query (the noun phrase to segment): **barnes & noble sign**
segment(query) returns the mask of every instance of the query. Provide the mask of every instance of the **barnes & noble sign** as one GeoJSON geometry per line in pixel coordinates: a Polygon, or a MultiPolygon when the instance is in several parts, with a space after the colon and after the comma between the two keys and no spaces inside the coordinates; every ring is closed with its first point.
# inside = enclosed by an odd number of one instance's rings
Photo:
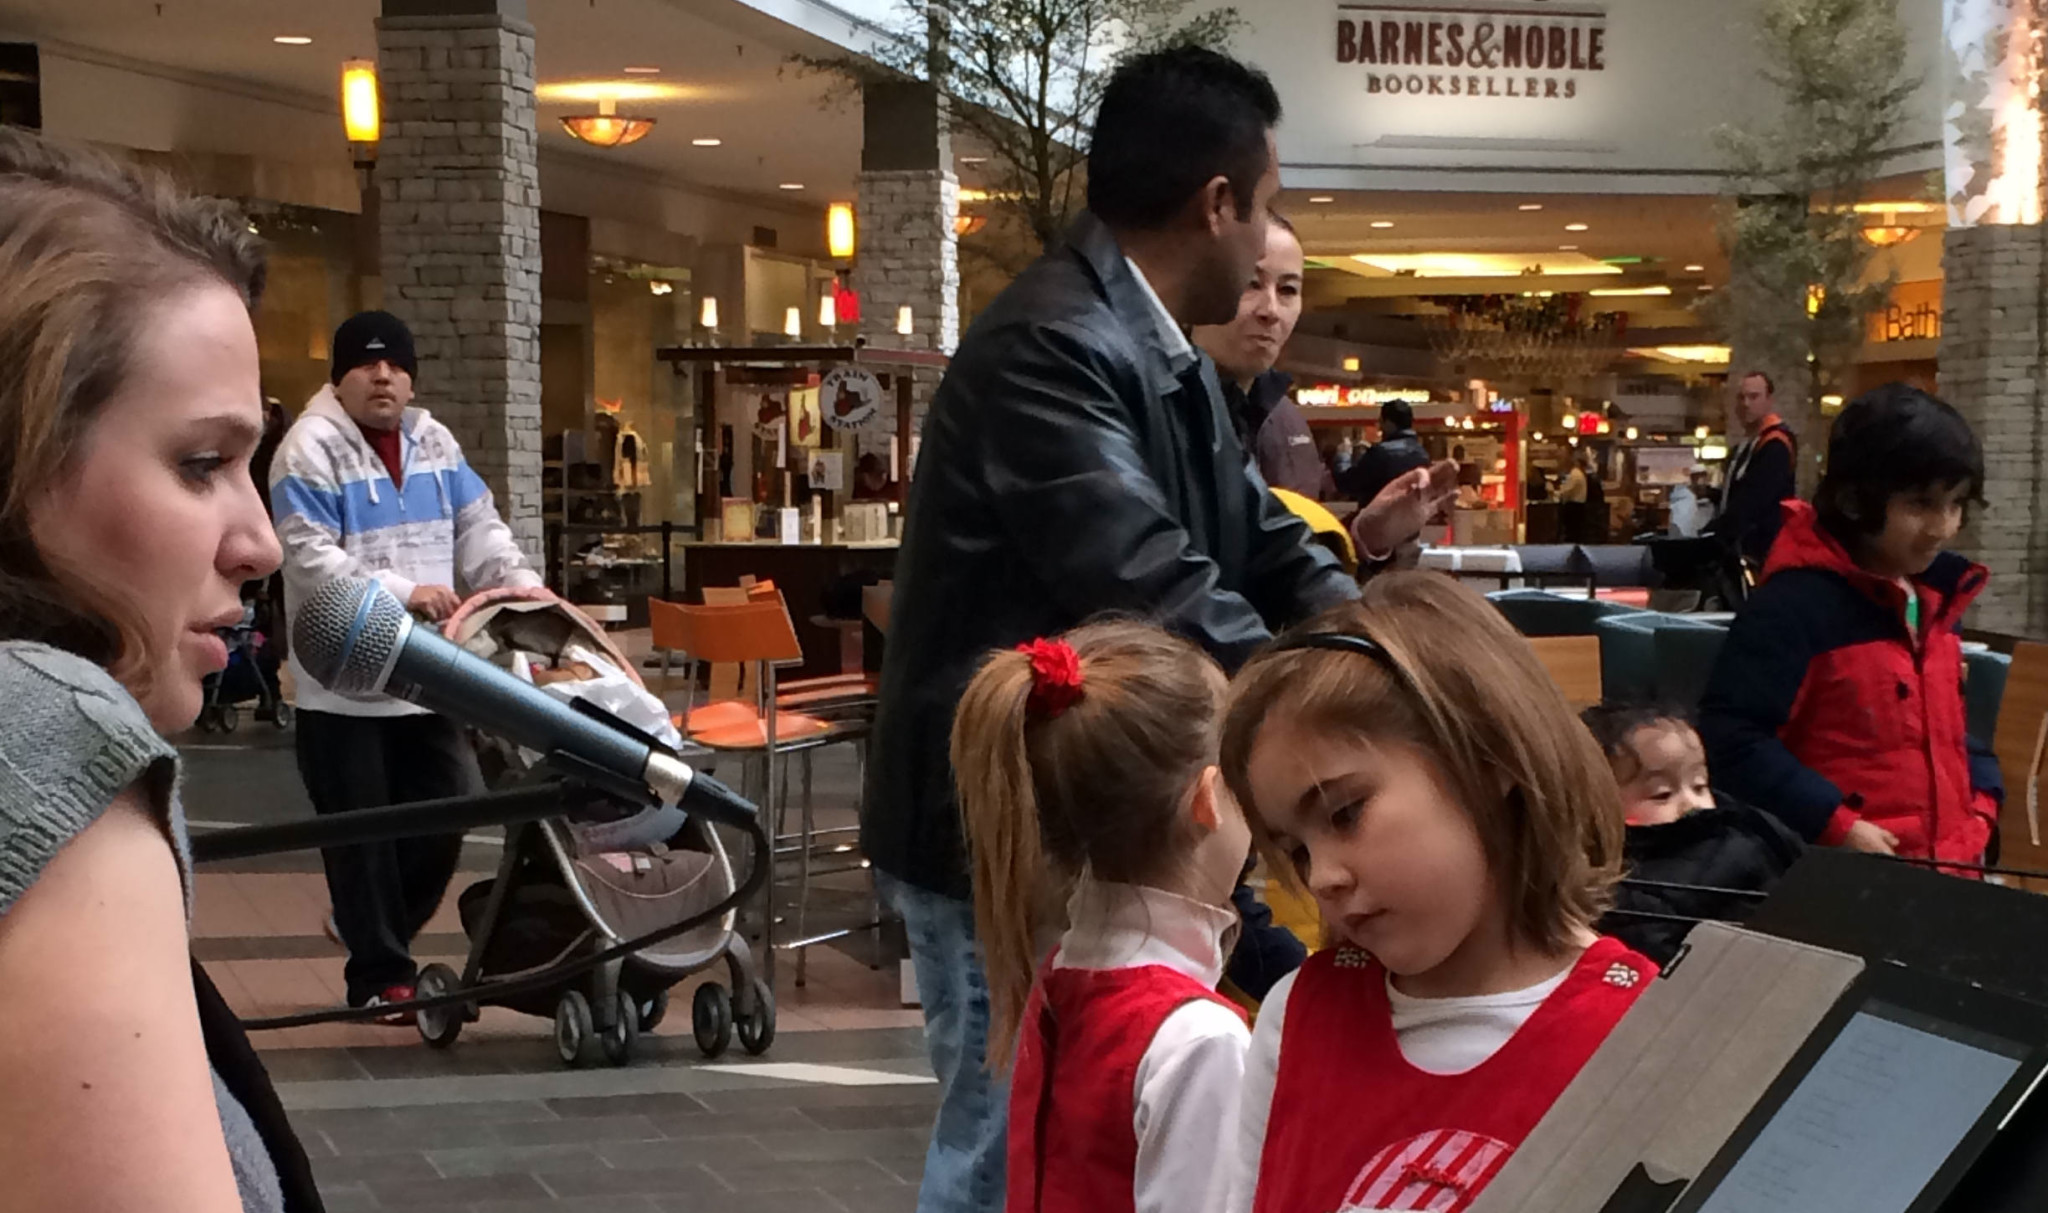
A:
{"type": "Polygon", "coordinates": [[[1598,5],[1530,0],[1433,5],[1418,0],[1410,3],[1343,3],[1338,6],[1335,36],[1336,61],[1360,69],[1368,94],[1568,100],[1578,95],[1581,76],[1607,70],[1607,14],[1598,5]]]}

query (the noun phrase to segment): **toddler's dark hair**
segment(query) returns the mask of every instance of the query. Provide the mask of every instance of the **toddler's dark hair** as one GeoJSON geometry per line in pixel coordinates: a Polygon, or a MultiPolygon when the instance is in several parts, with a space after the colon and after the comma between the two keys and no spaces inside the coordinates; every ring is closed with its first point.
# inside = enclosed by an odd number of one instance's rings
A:
{"type": "Polygon", "coordinates": [[[1673,705],[1635,703],[1600,704],[1583,710],[1580,717],[1614,767],[1618,780],[1624,782],[1633,772],[1624,773],[1623,764],[1634,764],[1637,758],[1628,741],[1640,728],[1675,725],[1696,732],[1696,727],[1687,710],[1673,705]]]}

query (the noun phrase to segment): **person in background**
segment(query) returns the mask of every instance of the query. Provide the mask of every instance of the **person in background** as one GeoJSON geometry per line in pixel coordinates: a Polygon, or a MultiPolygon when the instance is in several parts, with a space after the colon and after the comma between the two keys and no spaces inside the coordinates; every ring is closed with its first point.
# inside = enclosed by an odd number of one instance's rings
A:
{"type": "Polygon", "coordinates": [[[1286,489],[1316,501],[1334,496],[1336,482],[1318,454],[1307,422],[1289,395],[1292,379],[1274,368],[1301,315],[1304,272],[1304,252],[1291,223],[1277,213],[1269,215],[1265,251],[1258,263],[1255,277],[1242,294],[1235,319],[1228,324],[1195,327],[1192,340],[1215,361],[1230,417],[1241,443],[1268,486],[1286,489]]]}
{"type": "Polygon", "coordinates": [[[1001,1070],[1016,1048],[1008,1138],[1007,1209],[1197,1213],[1224,1207],[1233,1125],[1217,1110],[1235,1105],[1249,1035],[1242,1011],[1216,993],[1236,921],[1230,895],[1251,835],[1216,766],[1217,733],[1226,681],[1219,666],[1188,643],[1143,624],[1089,624],[1066,635],[991,655],[963,695],[951,744],[974,866],[976,925],[987,956],[992,1058],[1001,1070]],[[1067,927],[1042,966],[1032,909],[1051,886],[1068,889],[1067,927]]]}
{"type": "Polygon", "coordinates": [[[1997,761],[1986,747],[1967,736],[1960,629],[1964,613],[1988,581],[1987,569],[1945,549],[1980,496],[1985,472],[1981,447],[1966,421],[1949,405],[1915,388],[1892,383],[1858,398],[1835,419],[1824,478],[1812,504],[1791,500],[1761,582],[1731,626],[1702,699],[1700,723],[1716,786],[1777,816],[1807,841],[1862,851],[1973,864],[1982,861],[1997,824],[2004,791],[1997,761]]]}
{"type": "Polygon", "coordinates": [[[1361,600],[1286,634],[1243,669],[1226,708],[1219,763],[1268,860],[1311,893],[1336,946],[1316,954],[1272,991],[1261,1008],[1245,1065],[1232,1208],[1267,1213],[1469,1208],[1658,971],[1650,961],[1593,930],[1621,868],[1622,822],[1617,790],[1603,757],[1528,644],[1476,591],[1436,572],[1388,573],[1366,584],[1361,600]]]}
{"type": "Polygon", "coordinates": [[[1661,966],[1669,965],[1692,926],[1672,919],[1743,921],[1760,902],[1746,893],[1767,893],[1804,851],[1804,843],[1775,817],[1716,793],[1711,786],[1704,745],[1683,711],[1649,706],[1605,705],[1585,710],[1580,716],[1606,754],[1620,790],[1625,827],[1624,862],[1629,882],[1618,887],[1614,904],[1599,926],[1661,966]]]}
{"type": "MultiPolygon", "coordinates": [[[[1266,76],[1216,52],[1183,46],[1129,58],[1107,81],[1089,148],[1086,210],[1062,241],[1015,279],[966,333],[933,399],[907,508],[861,829],[880,889],[906,925],[941,1103],[918,1197],[921,1213],[1002,1208],[1006,1096],[987,1055],[988,1001],[948,742],[959,697],[987,653],[1069,630],[1107,611],[1143,616],[1196,644],[1228,669],[1242,662],[1279,627],[1356,596],[1356,583],[1245,466],[1212,364],[1184,336],[1185,325],[1229,323],[1266,247],[1267,212],[1279,185],[1274,136],[1280,101],[1266,76]]],[[[1368,549],[1387,552],[1418,531],[1441,497],[1423,470],[1362,510],[1368,549]]]]}
{"type": "Polygon", "coordinates": [[[1739,380],[1734,413],[1747,436],[1729,458],[1720,513],[1706,531],[1721,538],[1735,554],[1760,571],[1782,524],[1781,503],[1797,497],[1796,474],[1797,440],[1775,409],[1774,381],[1762,371],[1750,371],[1739,380]]]}
{"type": "Polygon", "coordinates": [[[1706,482],[1709,471],[1703,466],[1696,464],[1690,468],[1687,481],[1675,485],[1669,490],[1668,507],[1669,512],[1668,533],[1674,537],[1697,538],[1714,515],[1706,482]]]}
{"type": "Polygon", "coordinates": [[[189,729],[203,702],[202,681],[228,663],[220,631],[241,621],[240,586],[275,569],[280,555],[249,470],[263,427],[257,338],[250,317],[266,277],[262,244],[233,205],[191,196],[132,165],[7,126],[0,134],[0,452],[0,690],[9,714],[0,738],[0,1081],[0,1206],[25,1210],[177,1210],[181,1213],[271,1213],[320,1207],[308,1159],[240,1022],[190,954],[193,877],[179,792],[181,757],[167,736],[189,729]]]}
{"type": "MultiPolygon", "coordinates": [[[[315,591],[337,577],[372,577],[415,614],[432,623],[446,619],[462,602],[457,585],[472,593],[507,585],[545,593],[497,510],[491,493],[446,427],[411,403],[417,367],[411,333],[397,317],[373,310],[345,320],[333,338],[330,384],[314,395],[279,447],[272,470],[273,516],[283,548],[287,626],[315,591]]],[[[298,766],[316,813],[325,815],[393,804],[474,794],[484,790],[475,757],[459,725],[398,699],[357,700],[328,691],[309,675],[295,655],[298,766]]],[[[331,929],[349,952],[344,975],[350,1006],[370,1006],[410,1000],[417,971],[409,945],[437,909],[460,856],[459,834],[329,848],[322,853],[334,909],[331,929]]],[[[400,1012],[380,1022],[411,1022],[400,1012]]]]}
{"type": "MultiPolygon", "coordinates": [[[[1380,418],[1381,438],[1354,460],[1347,479],[1338,485],[1346,496],[1362,504],[1374,501],[1384,487],[1417,469],[1430,467],[1431,459],[1414,429],[1412,407],[1403,400],[1391,400],[1382,406],[1380,418]]],[[[1455,475],[1453,466],[1446,475],[1455,475]]]]}
{"type": "Polygon", "coordinates": [[[1587,504],[1589,478],[1578,448],[1574,447],[1568,459],[1566,472],[1557,484],[1556,499],[1559,505],[1559,541],[1565,543],[1580,543],[1586,528],[1587,504]]]}
{"type": "Polygon", "coordinates": [[[1597,544],[1606,542],[1611,525],[1611,521],[1598,454],[1588,443],[1577,448],[1576,463],[1584,479],[1584,510],[1580,531],[1574,538],[1581,544],[1597,544]]]}
{"type": "Polygon", "coordinates": [[[856,500],[879,500],[887,497],[890,483],[888,466],[879,455],[871,452],[860,455],[856,463],[851,497],[856,500]]]}

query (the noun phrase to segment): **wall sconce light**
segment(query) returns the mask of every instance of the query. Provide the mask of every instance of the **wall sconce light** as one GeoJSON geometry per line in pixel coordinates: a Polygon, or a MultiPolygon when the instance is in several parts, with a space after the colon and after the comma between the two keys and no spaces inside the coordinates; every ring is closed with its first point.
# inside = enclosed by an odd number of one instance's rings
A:
{"type": "Polygon", "coordinates": [[[795,306],[789,306],[785,311],[783,331],[786,336],[792,338],[800,338],[802,334],[800,309],[795,306]]]}
{"type": "Polygon", "coordinates": [[[818,319],[820,326],[827,329],[836,328],[838,321],[836,299],[835,295],[829,290],[820,296],[818,319]]]}
{"type": "Polygon", "coordinates": [[[851,260],[856,254],[856,230],[854,210],[852,203],[834,202],[827,209],[827,239],[829,256],[838,260],[851,260]]]}
{"type": "Polygon", "coordinates": [[[914,332],[912,307],[904,304],[898,308],[896,323],[896,334],[903,336],[910,336],[914,332]]]}
{"type": "Polygon", "coordinates": [[[719,323],[718,304],[717,299],[712,296],[705,296],[700,303],[699,326],[708,329],[716,329],[719,323]]]}
{"type": "Polygon", "coordinates": [[[381,130],[378,84],[375,64],[370,60],[350,59],[342,65],[341,96],[344,127],[356,167],[367,169],[374,163],[381,130]]]}
{"type": "Polygon", "coordinates": [[[1631,426],[1626,429],[1625,436],[1627,440],[1634,441],[1638,439],[1640,435],[1637,427],[1631,426]]]}
{"type": "Polygon", "coordinates": [[[1358,373],[1361,368],[1361,360],[1355,356],[1347,356],[1342,359],[1342,369],[1348,373],[1358,373]]]}

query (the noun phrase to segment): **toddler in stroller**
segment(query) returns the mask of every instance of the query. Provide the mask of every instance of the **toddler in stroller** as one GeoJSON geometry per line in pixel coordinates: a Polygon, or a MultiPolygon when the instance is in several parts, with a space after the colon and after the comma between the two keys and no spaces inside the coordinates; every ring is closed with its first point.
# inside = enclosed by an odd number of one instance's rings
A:
{"type": "MultiPolygon", "coordinates": [[[[566,801],[563,816],[509,828],[499,873],[461,892],[457,903],[470,946],[463,973],[432,963],[418,975],[418,993],[427,997],[544,971],[700,914],[731,895],[737,885],[725,848],[713,827],[670,808],[613,822],[596,822],[566,801]]],[[[696,1044],[709,1057],[724,1052],[736,1031],[749,1053],[763,1053],[774,1039],[775,1002],[729,912],[699,927],[540,990],[503,999],[501,1005],[554,1020],[557,1051],[567,1064],[626,1063],[637,1036],[663,1020],[670,989],[684,978],[724,961],[732,988],[708,980],[695,991],[692,1020],[696,1044]]],[[[560,697],[585,699],[673,745],[679,741],[662,708],[598,624],[554,597],[510,589],[489,591],[470,599],[442,626],[446,637],[560,697]]],[[[500,786],[533,777],[540,757],[499,739],[484,736],[477,750],[488,781],[500,786]]],[[[477,1013],[473,1004],[419,1012],[419,1030],[430,1045],[447,1047],[477,1013]]]]}

